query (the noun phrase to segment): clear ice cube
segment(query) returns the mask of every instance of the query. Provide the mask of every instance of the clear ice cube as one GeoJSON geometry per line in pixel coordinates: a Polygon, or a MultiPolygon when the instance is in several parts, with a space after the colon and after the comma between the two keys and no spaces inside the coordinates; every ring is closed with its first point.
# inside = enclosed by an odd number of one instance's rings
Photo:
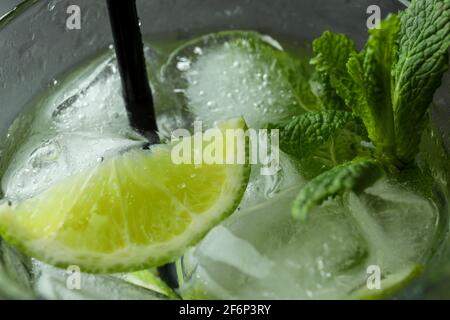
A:
{"type": "Polygon", "coordinates": [[[81,299],[106,300],[119,300],[123,299],[142,300],[157,300],[166,299],[163,295],[153,291],[124,281],[113,275],[97,275],[82,273],[74,274],[75,269],[68,268],[67,270],[54,267],[43,263],[33,259],[33,276],[34,274],[33,287],[37,296],[42,298],[54,300],[77,300],[81,299]],[[77,278],[79,274],[79,281],[77,278]]]}
{"type": "Polygon", "coordinates": [[[284,121],[299,112],[300,107],[288,78],[282,71],[276,58],[260,53],[256,53],[248,49],[255,42],[262,42],[273,47],[274,50],[282,50],[281,45],[269,37],[263,37],[252,34],[240,33],[234,36],[231,32],[220,35],[207,36],[182,48],[173,55],[163,70],[164,81],[173,86],[174,94],[178,95],[185,103],[196,118],[204,122],[205,127],[210,127],[218,120],[243,116],[250,128],[260,128],[270,123],[276,123],[284,121]],[[239,46],[232,41],[235,37],[241,39],[245,45],[239,46]]]}
{"type": "Polygon", "coordinates": [[[2,179],[2,188],[7,198],[11,200],[20,200],[32,197],[47,189],[53,184],[68,176],[76,174],[82,170],[93,166],[107,158],[132,148],[142,146],[144,142],[139,140],[130,140],[113,134],[99,136],[97,132],[72,132],[57,135],[44,139],[43,135],[32,136],[18,151],[14,156],[2,179]]]}
{"type": "Polygon", "coordinates": [[[434,236],[439,220],[439,212],[432,202],[386,180],[382,180],[359,196],[354,194],[328,201],[313,210],[306,221],[296,221],[290,216],[292,203],[300,188],[294,187],[277,195],[271,200],[235,214],[222,224],[211,231],[201,243],[189,251],[182,260],[185,279],[180,291],[183,296],[195,298],[202,297],[236,299],[323,299],[347,298],[354,290],[365,286],[368,277],[367,266],[378,265],[383,275],[393,274],[410,264],[422,263],[435,240],[434,236]]]}
{"type": "MultiPolygon", "coordinates": [[[[254,206],[274,197],[279,193],[291,187],[301,185],[305,183],[305,181],[299,172],[294,160],[288,155],[281,151],[279,151],[279,167],[276,173],[272,175],[262,175],[261,172],[262,164],[252,165],[250,178],[245,192],[240,204],[238,210],[243,210],[246,208],[254,206]]],[[[275,165],[270,163],[269,163],[269,165],[275,165]]]]}

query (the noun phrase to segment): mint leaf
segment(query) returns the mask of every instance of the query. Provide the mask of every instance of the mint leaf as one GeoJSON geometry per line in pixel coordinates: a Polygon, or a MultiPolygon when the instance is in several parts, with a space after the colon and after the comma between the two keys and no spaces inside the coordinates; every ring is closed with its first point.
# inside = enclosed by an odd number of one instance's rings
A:
{"type": "Polygon", "coordinates": [[[360,118],[350,112],[329,110],[320,112],[308,113],[296,117],[285,126],[280,128],[280,148],[286,153],[296,158],[299,162],[301,168],[302,174],[305,178],[310,179],[327,170],[341,163],[351,160],[357,156],[367,152],[361,145],[361,141],[367,138],[367,133],[360,118]]]}
{"type": "Polygon", "coordinates": [[[421,135],[428,118],[427,111],[433,99],[434,93],[441,84],[442,77],[448,67],[448,49],[450,45],[450,0],[421,0],[412,2],[411,6],[400,15],[401,21],[398,61],[393,72],[394,80],[393,108],[394,112],[397,144],[396,148],[397,154],[401,161],[405,163],[412,161],[418,150],[421,135]]]}
{"type": "Polygon", "coordinates": [[[327,31],[320,37],[313,42],[313,46],[314,56],[311,60],[311,64],[314,65],[317,72],[317,77],[312,82],[313,90],[321,102],[323,109],[328,110],[342,110],[349,109],[346,105],[345,101],[351,93],[351,89],[353,85],[353,81],[348,74],[346,64],[351,55],[356,54],[356,50],[354,42],[344,35],[330,32],[327,31]]]}
{"type": "Polygon", "coordinates": [[[329,197],[333,197],[344,192],[352,190],[356,192],[360,192],[374,183],[384,175],[384,171],[375,160],[367,159],[358,159],[338,166],[318,176],[306,184],[300,192],[293,204],[292,213],[295,218],[305,219],[310,210],[319,205],[329,197]]]}
{"type": "Polygon", "coordinates": [[[396,38],[399,31],[399,17],[391,15],[381,23],[380,29],[376,29],[370,30],[370,36],[364,51],[350,58],[347,65],[348,71],[356,84],[356,89],[353,93],[352,103],[353,111],[362,118],[367,129],[370,138],[377,148],[380,153],[392,156],[395,151],[395,140],[394,123],[391,99],[391,88],[392,84],[391,73],[397,49],[396,42],[396,38]]]}
{"type": "Polygon", "coordinates": [[[361,137],[346,129],[342,129],[337,131],[326,143],[320,146],[307,158],[299,159],[299,167],[303,177],[308,180],[310,180],[340,164],[350,161],[358,156],[363,156],[370,157],[372,154],[372,150],[366,146],[363,146],[361,137]]]}
{"type": "Polygon", "coordinates": [[[280,148],[286,153],[299,159],[308,157],[319,147],[325,143],[340,129],[347,129],[354,132],[359,135],[365,136],[365,129],[359,118],[351,112],[339,111],[329,111],[308,113],[295,117],[286,126],[281,129],[280,138],[280,148]]]}
{"type": "Polygon", "coordinates": [[[323,110],[320,101],[317,96],[313,92],[310,83],[311,80],[314,76],[315,70],[310,65],[308,60],[305,60],[292,58],[288,60],[290,61],[285,61],[285,65],[288,66],[288,70],[287,74],[289,81],[293,88],[293,90],[300,105],[304,110],[310,112],[323,110]]]}

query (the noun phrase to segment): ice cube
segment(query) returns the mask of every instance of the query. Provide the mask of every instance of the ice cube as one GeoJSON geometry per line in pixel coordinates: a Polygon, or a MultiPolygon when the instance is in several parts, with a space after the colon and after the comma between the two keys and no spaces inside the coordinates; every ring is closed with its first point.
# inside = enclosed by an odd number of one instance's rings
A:
{"type": "Polygon", "coordinates": [[[301,110],[283,66],[276,54],[282,50],[281,45],[273,46],[274,40],[268,41],[267,37],[262,37],[253,33],[237,32],[207,36],[184,47],[175,52],[163,70],[164,79],[168,84],[173,86],[174,94],[180,95],[180,99],[184,100],[189,110],[200,120],[204,121],[204,125],[210,127],[218,120],[243,116],[251,128],[260,128],[270,122],[276,123],[289,119],[293,114],[298,114],[301,110]]]}
{"type": "MultiPolygon", "coordinates": [[[[126,112],[121,94],[121,87],[120,78],[118,74],[115,60],[111,60],[105,65],[100,65],[95,71],[98,75],[89,81],[84,81],[78,85],[80,90],[59,103],[52,114],[53,123],[58,132],[93,130],[113,132],[128,125],[126,112]]],[[[63,89],[64,97],[67,97],[67,91],[63,89]]]]}
{"type": "Polygon", "coordinates": [[[189,263],[188,279],[181,289],[181,293],[189,296],[193,290],[211,298],[223,298],[220,292],[227,292],[228,298],[249,299],[276,299],[323,298],[329,296],[331,289],[336,295],[362,283],[363,266],[368,255],[368,247],[354,222],[346,215],[338,204],[330,201],[311,215],[311,219],[306,222],[294,221],[290,213],[292,202],[299,190],[297,186],[278,195],[271,200],[233,216],[220,226],[212,230],[202,242],[185,258],[189,263]],[[212,247],[221,252],[219,256],[208,249],[212,247]],[[215,284],[214,289],[208,285],[212,278],[215,284]],[[243,258],[241,262],[235,258],[248,255],[248,258],[243,258]],[[198,274],[198,269],[208,276],[204,279],[202,274],[198,274]]]}
{"type": "Polygon", "coordinates": [[[261,172],[263,165],[261,164],[252,165],[250,178],[243,198],[239,206],[239,211],[249,207],[254,206],[267,200],[272,198],[277,194],[291,187],[304,184],[305,182],[298,170],[295,161],[288,155],[281,151],[279,151],[279,167],[276,173],[272,175],[262,175],[261,172]]]}
{"type": "MultiPolygon", "coordinates": [[[[51,89],[47,94],[32,102],[32,106],[16,122],[2,153],[0,170],[3,175],[1,183],[3,194],[11,200],[19,200],[31,197],[45,190],[54,183],[68,176],[95,165],[104,159],[134,147],[138,148],[144,145],[146,140],[130,128],[121,92],[122,92],[116,59],[109,53],[100,57],[51,89]]],[[[175,109],[168,111],[155,99],[159,112],[158,121],[162,130],[162,136],[167,138],[172,130],[182,125],[181,114],[175,109]]],[[[146,54],[149,59],[156,54],[147,48],[146,54]]],[[[161,62],[157,59],[150,59],[150,64],[154,66],[161,62]]],[[[157,76],[152,72],[151,77],[157,86],[157,76]]]]}
{"type": "Polygon", "coordinates": [[[22,145],[13,157],[2,179],[2,188],[6,197],[11,200],[20,200],[32,197],[45,190],[56,182],[66,177],[77,173],[96,164],[106,158],[135,147],[143,146],[144,141],[126,139],[118,135],[100,135],[95,132],[72,132],[55,136],[37,135],[31,136],[26,143],[22,145]]]}
{"type": "Polygon", "coordinates": [[[213,229],[201,243],[189,251],[183,259],[185,279],[180,291],[182,295],[194,298],[199,297],[241,299],[312,299],[347,298],[354,291],[365,286],[368,278],[367,267],[373,265],[379,267],[383,277],[398,272],[408,265],[425,263],[427,251],[433,246],[438,225],[439,211],[430,201],[387,180],[382,180],[361,195],[349,194],[326,202],[313,210],[306,221],[296,221],[291,216],[292,203],[300,188],[295,187],[276,195],[273,199],[233,215],[221,225],[213,229]]]}
{"type": "Polygon", "coordinates": [[[98,275],[82,273],[76,274],[72,271],[77,271],[75,268],[66,270],[54,267],[33,259],[33,273],[34,275],[33,286],[36,293],[39,297],[47,299],[68,299],[72,300],[87,299],[99,299],[112,300],[127,299],[150,300],[157,300],[166,299],[163,295],[148,289],[143,288],[124,281],[113,275],[98,275]],[[77,278],[79,275],[79,282],[77,278]]]}
{"type": "Polygon", "coordinates": [[[358,196],[350,194],[348,201],[352,215],[360,226],[373,250],[374,260],[380,261],[387,267],[393,269],[399,267],[407,261],[423,263],[429,258],[432,249],[436,244],[440,223],[444,221],[436,204],[425,196],[409,190],[395,182],[383,179],[358,196]]]}

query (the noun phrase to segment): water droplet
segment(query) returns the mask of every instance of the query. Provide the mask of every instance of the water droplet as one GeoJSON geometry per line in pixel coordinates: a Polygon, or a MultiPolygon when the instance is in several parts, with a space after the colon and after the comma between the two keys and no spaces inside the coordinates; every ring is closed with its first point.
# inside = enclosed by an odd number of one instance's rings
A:
{"type": "Polygon", "coordinates": [[[114,45],[112,44],[111,43],[108,47],[109,50],[113,50],[114,49],[114,45]]]}
{"type": "Polygon", "coordinates": [[[104,157],[98,157],[97,159],[97,163],[102,163],[104,161],[104,157]]]}
{"type": "Polygon", "coordinates": [[[52,84],[55,86],[58,84],[58,80],[54,79],[53,78],[52,84]]]}
{"type": "Polygon", "coordinates": [[[182,183],[178,185],[178,188],[181,189],[185,189],[186,187],[186,183],[182,183]]]}

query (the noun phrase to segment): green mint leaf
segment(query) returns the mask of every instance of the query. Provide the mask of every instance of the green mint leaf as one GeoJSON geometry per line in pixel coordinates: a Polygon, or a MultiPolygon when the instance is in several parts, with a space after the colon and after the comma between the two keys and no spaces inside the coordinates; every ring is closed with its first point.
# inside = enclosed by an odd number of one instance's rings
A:
{"type": "Polygon", "coordinates": [[[295,94],[300,105],[305,111],[310,112],[323,110],[319,99],[313,92],[311,87],[310,82],[314,75],[314,70],[307,59],[290,58],[289,60],[284,63],[287,68],[287,76],[295,94]]]}
{"type": "Polygon", "coordinates": [[[411,6],[401,14],[401,25],[399,45],[398,61],[393,72],[394,78],[393,106],[395,121],[395,127],[397,143],[396,148],[397,154],[401,161],[405,163],[412,161],[418,150],[421,135],[427,120],[427,111],[433,99],[434,93],[441,84],[442,77],[448,67],[448,50],[450,46],[450,0],[421,0],[412,2],[411,6]]]}
{"type": "Polygon", "coordinates": [[[353,55],[349,60],[347,64],[348,71],[356,85],[353,92],[352,105],[353,111],[362,118],[367,129],[370,138],[377,148],[380,153],[391,155],[395,153],[395,140],[394,123],[391,99],[391,91],[392,81],[391,74],[397,49],[396,40],[399,30],[399,17],[392,15],[381,23],[380,29],[374,29],[370,30],[370,37],[363,52],[353,55]]]}
{"type": "Polygon", "coordinates": [[[311,60],[311,64],[315,66],[317,76],[311,81],[313,90],[318,97],[322,104],[323,109],[328,110],[347,110],[346,101],[349,97],[353,83],[347,72],[346,64],[351,55],[356,54],[356,50],[354,42],[344,35],[330,32],[327,31],[320,37],[313,42],[313,46],[314,56],[311,60]]]}
{"type": "Polygon", "coordinates": [[[345,129],[353,132],[361,136],[366,136],[365,129],[359,118],[351,112],[329,110],[320,112],[308,113],[296,117],[289,122],[286,126],[281,129],[280,138],[280,146],[283,151],[292,156],[298,159],[307,158],[322,145],[329,141],[330,137],[334,136],[338,130],[345,129]]]}
{"type": "Polygon", "coordinates": [[[298,160],[304,178],[311,179],[337,165],[351,160],[360,155],[370,155],[370,150],[362,146],[361,142],[367,139],[367,132],[360,118],[350,112],[329,110],[320,112],[308,113],[296,117],[285,126],[280,128],[280,148],[286,153],[294,157],[298,160]]]}
{"type": "Polygon", "coordinates": [[[327,142],[316,149],[309,157],[299,160],[298,164],[303,177],[308,180],[310,180],[340,164],[350,161],[359,156],[371,157],[373,152],[370,147],[362,145],[362,137],[351,131],[345,129],[341,129],[331,136],[327,142]]]}
{"type": "Polygon", "coordinates": [[[293,204],[292,211],[294,218],[302,219],[306,218],[311,209],[321,204],[329,197],[334,197],[347,191],[351,191],[360,192],[373,184],[384,175],[384,171],[375,160],[367,159],[356,159],[352,161],[338,166],[328,171],[323,173],[307,183],[300,192],[293,204]]]}

